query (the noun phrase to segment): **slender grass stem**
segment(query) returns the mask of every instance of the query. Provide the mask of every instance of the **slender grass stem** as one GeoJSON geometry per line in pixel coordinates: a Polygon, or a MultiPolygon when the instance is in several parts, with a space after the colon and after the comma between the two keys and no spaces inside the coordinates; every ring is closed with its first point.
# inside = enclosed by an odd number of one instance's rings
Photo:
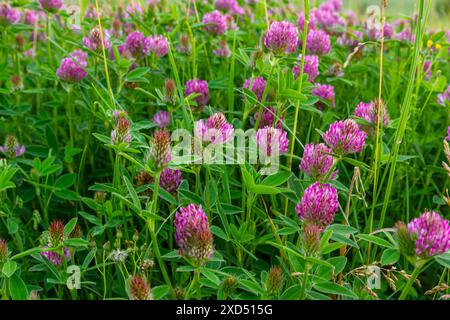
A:
{"type": "Polygon", "coordinates": [[[430,5],[430,1],[427,2],[427,12],[424,17],[424,0],[420,0],[418,19],[417,18],[418,24],[415,33],[414,50],[413,59],[411,64],[405,96],[400,113],[399,124],[395,134],[393,150],[389,159],[389,175],[380,218],[378,228],[382,229],[384,221],[392,190],[393,183],[395,175],[400,146],[403,140],[409,116],[412,106],[411,101],[414,84],[413,83],[415,78],[423,35],[428,16],[428,10],[430,5]]]}

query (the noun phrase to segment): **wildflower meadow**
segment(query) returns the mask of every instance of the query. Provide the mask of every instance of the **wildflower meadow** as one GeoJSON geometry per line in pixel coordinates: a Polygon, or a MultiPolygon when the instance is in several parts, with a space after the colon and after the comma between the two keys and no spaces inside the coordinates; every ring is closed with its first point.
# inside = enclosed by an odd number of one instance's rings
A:
{"type": "Polygon", "coordinates": [[[443,0],[407,0],[408,15],[397,9],[401,0],[348,1],[340,0],[111,0],[0,0],[0,298],[8,300],[450,300],[450,62],[450,2],[443,0]]]}

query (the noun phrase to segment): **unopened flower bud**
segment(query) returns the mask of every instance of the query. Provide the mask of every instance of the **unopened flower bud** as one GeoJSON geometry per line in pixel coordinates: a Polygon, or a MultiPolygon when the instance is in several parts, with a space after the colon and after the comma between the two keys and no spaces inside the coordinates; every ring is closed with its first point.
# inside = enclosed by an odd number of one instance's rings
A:
{"type": "Polygon", "coordinates": [[[280,291],[283,284],[283,278],[282,269],[278,266],[272,266],[270,270],[267,277],[266,288],[267,286],[267,293],[270,295],[277,295],[280,291]]]}
{"type": "Polygon", "coordinates": [[[151,300],[152,298],[150,287],[145,278],[137,275],[134,275],[129,278],[128,283],[128,288],[130,300],[151,300]]]}
{"type": "Polygon", "coordinates": [[[238,281],[236,277],[232,275],[230,275],[224,279],[222,285],[222,289],[226,295],[228,295],[232,294],[235,290],[237,286],[238,281]]]}

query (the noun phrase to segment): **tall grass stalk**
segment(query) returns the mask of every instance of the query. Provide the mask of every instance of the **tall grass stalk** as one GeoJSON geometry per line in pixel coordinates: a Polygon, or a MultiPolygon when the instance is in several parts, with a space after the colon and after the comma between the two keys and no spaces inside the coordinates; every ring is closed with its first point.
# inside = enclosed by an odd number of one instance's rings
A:
{"type": "Polygon", "coordinates": [[[380,218],[378,228],[382,229],[389,202],[397,164],[400,146],[403,140],[412,106],[411,101],[414,84],[415,75],[417,70],[418,63],[424,30],[426,25],[431,1],[427,1],[427,10],[425,14],[424,9],[424,4],[425,0],[420,0],[417,24],[415,32],[414,49],[413,59],[411,63],[405,97],[400,111],[400,117],[393,144],[393,151],[391,154],[386,170],[390,170],[380,218]]]}
{"type": "Polygon", "coordinates": [[[103,28],[100,17],[100,11],[98,3],[98,0],[95,0],[96,9],[98,25],[99,27],[101,40],[102,50],[103,59],[107,86],[111,104],[111,107],[114,108],[115,106],[114,98],[114,94],[111,85],[110,79],[107,62],[105,46],[104,45],[104,39],[103,28]]]}
{"type": "MultiPolygon", "coordinates": [[[[381,0],[382,3],[381,8],[381,34],[380,51],[379,74],[378,92],[377,109],[377,118],[375,140],[373,171],[374,180],[373,181],[373,196],[371,210],[369,220],[369,233],[372,233],[373,229],[374,211],[377,200],[378,176],[379,172],[378,172],[380,156],[380,140],[381,136],[380,132],[380,128],[382,105],[382,94],[383,72],[383,63],[384,41],[385,14],[386,7],[387,5],[387,1],[381,0]]],[[[371,245],[369,242],[368,249],[369,254],[367,256],[370,260],[370,251],[371,245]]]]}
{"type": "MultiPolygon", "coordinates": [[[[299,94],[301,94],[303,86],[304,65],[305,61],[306,49],[306,40],[308,31],[309,17],[309,0],[304,0],[305,17],[304,22],[302,38],[302,56],[300,66],[300,73],[298,78],[299,82],[299,86],[298,90],[299,94]]],[[[301,100],[297,99],[295,108],[294,119],[293,137],[296,137],[298,121],[298,117],[300,105],[300,101],[301,100]]],[[[291,168],[292,165],[293,155],[295,147],[295,139],[293,138],[290,144],[290,150],[288,167],[291,168]]]]}

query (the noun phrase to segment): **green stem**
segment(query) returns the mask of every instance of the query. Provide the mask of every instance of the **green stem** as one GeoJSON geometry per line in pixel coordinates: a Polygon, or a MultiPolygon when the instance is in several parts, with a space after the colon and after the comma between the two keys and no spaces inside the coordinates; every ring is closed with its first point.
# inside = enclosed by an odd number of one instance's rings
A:
{"type": "Polygon", "coordinates": [[[415,268],[410,278],[404,287],[401,294],[399,298],[399,300],[405,300],[412,287],[413,284],[421,272],[423,267],[426,263],[428,261],[418,261],[416,264],[415,268]]]}
{"type": "MultiPolygon", "coordinates": [[[[305,15],[302,38],[302,55],[300,67],[299,82],[299,86],[298,91],[301,95],[303,85],[304,65],[305,61],[306,49],[306,39],[308,31],[309,15],[309,0],[304,0],[305,15]]],[[[295,109],[294,121],[293,136],[290,147],[289,163],[288,165],[291,169],[292,164],[295,142],[296,132],[297,134],[298,117],[300,104],[300,100],[297,98],[295,109]]]]}
{"type": "MultiPolygon", "coordinates": [[[[420,6],[418,18],[418,24],[416,28],[414,46],[414,55],[410,70],[407,88],[400,114],[399,124],[395,135],[394,142],[393,151],[389,160],[390,168],[387,186],[378,227],[380,230],[383,226],[384,220],[389,202],[396,170],[396,166],[399,152],[399,149],[403,139],[412,106],[411,101],[413,88],[413,84],[417,67],[423,35],[423,30],[426,24],[428,15],[428,9],[423,19],[424,5],[424,0],[420,0],[420,6]]],[[[428,8],[429,8],[431,2],[428,2],[428,8]]]]}
{"type": "MultiPolygon", "coordinates": [[[[163,260],[160,252],[157,237],[155,231],[155,222],[153,218],[149,217],[147,221],[148,228],[151,236],[154,252],[164,279],[167,285],[172,288],[171,280],[168,274],[163,260]]],[[[155,180],[152,199],[152,214],[156,215],[157,211],[157,203],[159,187],[159,183],[160,173],[157,173],[154,178],[155,180]]]]}
{"type": "Polygon", "coordinates": [[[308,262],[305,262],[305,267],[303,281],[301,289],[300,298],[300,300],[305,300],[306,296],[306,289],[309,276],[309,271],[310,267],[308,262]]]}
{"type": "Polygon", "coordinates": [[[47,12],[46,27],[46,41],[48,57],[48,62],[50,67],[52,67],[52,58],[50,42],[50,17],[48,13],[47,12]]]}

